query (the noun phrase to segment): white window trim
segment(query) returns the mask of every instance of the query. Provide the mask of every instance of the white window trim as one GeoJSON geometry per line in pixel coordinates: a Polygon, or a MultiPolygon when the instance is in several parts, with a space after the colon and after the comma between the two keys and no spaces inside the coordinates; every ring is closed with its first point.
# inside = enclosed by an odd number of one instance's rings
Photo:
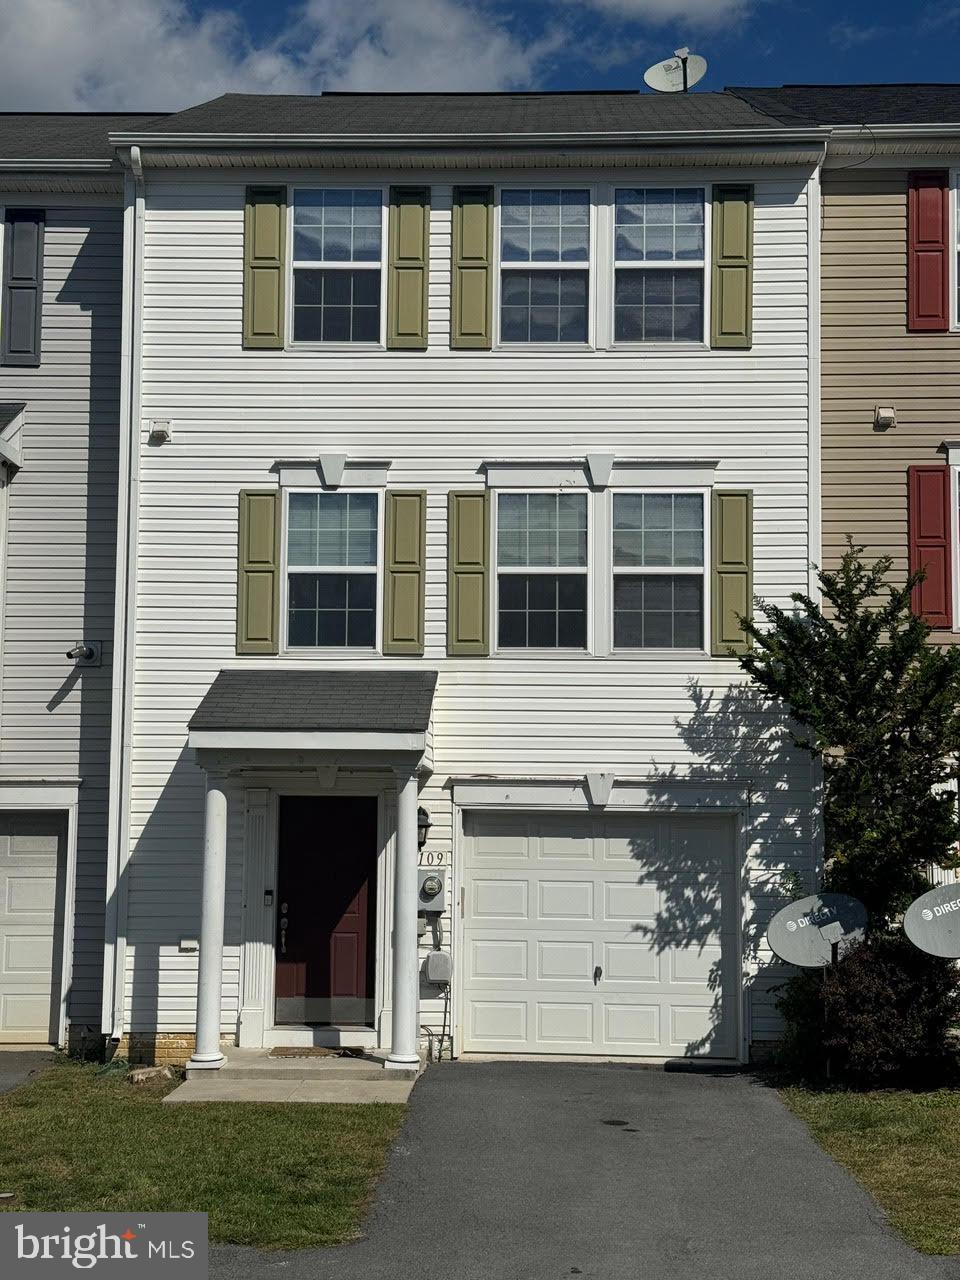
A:
{"type": "Polygon", "coordinates": [[[383,558],[385,502],[382,490],[344,486],[337,490],[326,490],[317,485],[307,487],[291,487],[282,489],[281,570],[281,654],[292,656],[321,653],[327,655],[380,655],[382,651],[383,598],[383,584],[384,568],[383,558]],[[289,508],[290,495],[300,493],[327,496],[343,493],[354,495],[371,494],[377,500],[376,566],[298,566],[291,569],[288,564],[289,508]],[[373,573],[375,577],[375,619],[374,642],[372,646],[291,646],[288,641],[289,629],[289,578],[291,573],[373,573]]]}
{"type": "Polygon", "coordinates": [[[651,352],[703,350],[709,348],[710,338],[712,218],[713,184],[709,182],[684,183],[676,180],[669,182],[634,181],[609,184],[604,202],[607,213],[607,233],[604,239],[606,248],[603,272],[597,275],[606,285],[602,305],[609,336],[608,349],[651,352]],[[618,262],[616,258],[616,191],[621,190],[671,190],[684,186],[702,190],[704,203],[704,256],[701,262],[618,262]],[[615,281],[618,266],[628,269],[685,269],[703,271],[703,311],[701,339],[688,341],[618,341],[615,337],[615,281]]]}
{"type": "Polygon", "coordinates": [[[607,528],[609,543],[609,559],[610,569],[607,608],[611,652],[614,656],[695,654],[701,656],[709,654],[711,556],[710,531],[710,489],[686,487],[670,488],[617,487],[611,491],[607,528]],[[703,520],[703,564],[699,569],[689,566],[616,566],[614,562],[613,540],[614,534],[613,506],[615,497],[622,494],[695,495],[701,496],[703,520]],[[617,575],[628,576],[701,576],[703,584],[702,647],[617,647],[614,643],[614,579],[617,575]]]}
{"type": "Polygon", "coordinates": [[[386,350],[386,326],[389,197],[389,187],[381,183],[354,180],[349,182],[322,182],[289,184],[287,188],[286,242],[289,248],[285,270],[285,296],[286,350],[335,351],[373,351],[386,350]],[[351,262],[319,263],[294,260],[294,204],[297,191],[317,191],[318,190],[372,190],[381,192],[381,253],[379,262],[351,262]],[[378,340],[369,342],[298,340],[294,339],[294,272],[298,267],[304,269],[379,270],[381,274],[380,285],[380,334],[378,340]]]}
{"type": "MultiPolygon", "coordinates": [[[[499,642],[499,577],[501,569],[497,560],[500,492],[515,493],[519,490],[494,491],[491,518],[491,539],[490,562],[492,566],[492,593],[490,625],[492,632],[490,639],[490,651],[492,655],[511,657],[530,655],[541,657],[564,656],[589,656],[594,654],[594,574],[592,550],[594,520],[589,491],[577,490],[586,497],[586,566],[507,566],[501,571],[517,575],[529,575],[533,574],[554,575],[586,575],[586,634],[584,647],[500,647],[499,642]]],[[[523,493],[562,495],[570,491],[564,488],[540,486],[522,490],[523,493]]]]}
{"type": "Polygon", "coordinates": [[[595,183],[571,181],[518,181],[496,184],[494,200],[494,251],[493,306],[494,339],[493,350],[511,352],[587,352],[597,350],[596,298],[597,258],[598,238],[597,234],[598,212],[597,187],[595,183]],[[517,262],[504,265],[501,260],[501,198],[503,192],[514,190],[584,190],[588,195],[590,218],[587,262],[517,262]],[[587,271],[587,338],[585,343],[567,342],[516,342],[504,341],[501,336],[501,291],[503,269],[523,271],[554,270],[587,271]]]}

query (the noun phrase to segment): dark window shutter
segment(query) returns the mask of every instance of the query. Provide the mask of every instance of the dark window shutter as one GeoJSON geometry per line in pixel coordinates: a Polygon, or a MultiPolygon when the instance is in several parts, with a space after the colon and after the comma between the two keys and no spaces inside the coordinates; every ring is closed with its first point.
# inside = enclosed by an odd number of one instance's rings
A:
{"type": "Polygon", "coordinates": [[[265,349],[282,349],[284,342],[284,293],[286,218],[286,189],[282,187],[251,187],[246,188],[244,227],[244,255],[242,340],[244,348],[265,349]]]}
{"type": "Polygon", "coordinates": [[[918,331],[945,331],[949,329],[948,281],[949,275],[949,221],[948,176],[947,171],[914,172],[909,175],[908,204],[908,329],[918,331]]]}
{"type": "Polygon", "coordinates": [[[452,656],[486,656],[489,651],[488,629],[489,591],[489,494],[484,489],[460,492],[450,492],[448,500],[448,582],[447,605],[447,653],[452,656]]]}
{"type": "Polygon", "coordinates": [[[424,649],[424,584],[426,563],[425,540],[426,493],[422,491],[388,491],[386,495],[385,530],[385,583],[383,629],[383,654],[420,655],[424,649]]]}
{"type": "Polygon", "coordinates": [[[281,496],[278,490],[243,490],[239,496],[238,583],[238,612],[236,650],[238,654],[273,655],[279,651],[280,552],[280,528],[281,496]]]}
{"type": "Polygon", "coordinates": [[[458,349],[490,349],[492,345],[493,219],[493,187],[455,187],[453,194],[451,334],[451,346],[458,349]]]}
{"type": "Polygon", "coordinates": [[[391,349],[426,349],[428,342],[428,306],[430,189],[426,187],[392,187],[390,191],[387,308],[387,346],[391,349]]]}
{"type": "Polygon", "coordinates": [[[712,495],[712,555],[711,652],[715,656],[747,653],[751,642],[740,621],[742,617],[751,618],[753,614],[753,496],[750,490],[714,491],[712,495]]]}
{"type": "Polygon", "coordinates": [[[716,185],[713,190],[713,256],[711,278],[711,347],[716,348],[750,349],[752,341],[754,187],[749,185],[716,185]]]}
{"type": "Polygon", "coordinates": [[[0,362],[6,365],[40,366],[43,275],[44,214],[42,210],[22,209],[7,211],[4,231],[3,292],[0,351],[0,362]]]}
{"type": "Polygon", "coordinates": [[[950,470],[946,465],[913,466],[908,469],[909,568],[912,573],[924,568],[926,578],[913,589],[912,604],[914,612],[925,619],[932,628],[951,629],[953,625],[952,602],[952,526],[956,515],[952,512],[950,470]]]}

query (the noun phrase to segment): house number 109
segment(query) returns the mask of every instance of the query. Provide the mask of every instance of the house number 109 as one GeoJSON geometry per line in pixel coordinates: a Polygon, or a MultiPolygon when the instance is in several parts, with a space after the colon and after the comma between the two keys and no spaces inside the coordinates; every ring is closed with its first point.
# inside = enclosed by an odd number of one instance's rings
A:
{"type": "Polygon", "coordinates": [[[443,864],[444,856],[441,851],[431,850],[421,850],[419,854],[419,865],[429,867],[439,866],[443,864]]]}

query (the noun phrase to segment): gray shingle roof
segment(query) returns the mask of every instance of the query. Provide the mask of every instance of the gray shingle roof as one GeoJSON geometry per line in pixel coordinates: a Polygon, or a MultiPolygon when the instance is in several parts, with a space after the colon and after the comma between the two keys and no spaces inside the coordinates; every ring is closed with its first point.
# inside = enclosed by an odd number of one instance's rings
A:
{"type": "Polygon", "coordinates": [[[157,121],[143,131],[176,134],[314,134],[349,136],[374,135],[503,134],[586,133],[779,128],[780,122],[729,93],[666,95],[625,91],[621,92],[539,93],[326,94],[306,96],[228,94],[157,121]]]}
{"type": "Polygon", "coordinates": [[[437,671],[315,670],[221,670],[189,721],[190,730],[289,731],[353,731],[414,733],[427,731],[437,676],[437,671]]]}
{"type": "Polygon", "coordinates": [[[812,122],[823,125],[863,124],[886,125],[960,122],[960,84],[867,84],[863,85],[786,85],[778,87],[734,87],[727,90],[758,110],[779,117],[786,123],[812,122]]]}
{"type": "Polygon", "coordinates": [[[0,158],[5,162],[21,160],[113,160],[115,153],[107,138],[111,132],[143,128],[160,118],[156,113],[16,113],[0,113],[0,158]]]}

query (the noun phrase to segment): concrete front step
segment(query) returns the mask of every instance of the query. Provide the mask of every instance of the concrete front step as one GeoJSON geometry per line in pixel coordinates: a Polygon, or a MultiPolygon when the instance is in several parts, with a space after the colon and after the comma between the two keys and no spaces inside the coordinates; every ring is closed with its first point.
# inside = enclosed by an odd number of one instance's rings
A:
{"type": "Polygon", "coordinates": [[[187,1081],[218,1079],[222,1081],[314,1081],[318,1082],[353,1081],[415,1080],[419,1072],[415,1069],[409,1071],[386,1069],[381,1061],[371,1057],[271,1057],[266,1050],[235,1049],[226,1051],[227,1060],[224,1066],[217,1070],[186,1068],[187,1081]]]}

